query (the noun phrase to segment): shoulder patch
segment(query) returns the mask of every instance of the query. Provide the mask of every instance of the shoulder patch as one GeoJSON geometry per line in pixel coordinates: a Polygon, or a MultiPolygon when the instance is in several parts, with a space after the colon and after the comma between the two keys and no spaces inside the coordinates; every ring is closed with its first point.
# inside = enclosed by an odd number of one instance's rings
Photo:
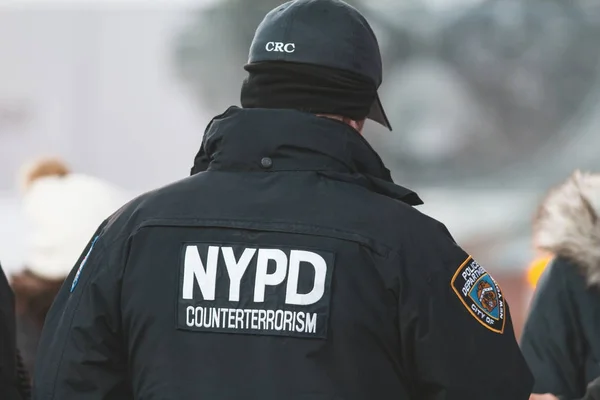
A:
{"type": "Polygon", "coordinates": [[[86,254],[82,260],[78,268],[73,280],[71,287],[70,292],[73,292],[78,282],[81,273],[83,268],[87,261],[91,253],[98,238],[98,236],[96,236],[93,240],[86,254]]]}
{"type": "Polygon", "coordinates": [[[453,277],[451,283],[452,288],[460,300],[474,318],[485,327],[494,332],[502,334],[504,330],[505,322],[505,306],[504,299],[499,286],[489,273],[476,261],[469,256],[459,267],[453,277]]]}

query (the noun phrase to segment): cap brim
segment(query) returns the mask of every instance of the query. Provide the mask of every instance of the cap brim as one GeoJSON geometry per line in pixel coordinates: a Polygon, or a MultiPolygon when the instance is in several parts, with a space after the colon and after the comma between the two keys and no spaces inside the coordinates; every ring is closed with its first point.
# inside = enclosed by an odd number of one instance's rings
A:
{"type": "Polygon", "coordinates": [[[379,123],[380,124],[392,131],[391,125],[386,115],[382,105],[378,93],[375,100],[372,105],[367,118],[379,123]]]}

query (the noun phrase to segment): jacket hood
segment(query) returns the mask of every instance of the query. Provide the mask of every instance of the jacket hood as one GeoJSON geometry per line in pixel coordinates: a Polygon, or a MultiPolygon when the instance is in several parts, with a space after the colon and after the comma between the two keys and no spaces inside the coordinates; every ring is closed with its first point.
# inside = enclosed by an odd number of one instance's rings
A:
{"type": "Polygon", "coordinates": [[[534,221],[534,228],[533,237],[535,246],[540,250],[549,252],[555,256],[565,258],[580,266],[586,275],[589,285],[600,285],[600,174],[584,173],[577,171],[564,182],[551,190],[539,208],[534,221]]]}
{"type": "Polygon", "coordinates": [[[414,206],[424,204],[419,196],[411,190],[395,184],[390,173],[379,156],[362,135],[346,124],[338,121],[295,110],[279,109],[243,109],[233,106],[212,120],[206,129],[201,147],[194,160],[194,164],[191,170],[192,175],[208,170],[217,171],[259,172],[266,170],[261,164],[262,157],[268,157],[270,162],[269,171],[314,171],[333,179],[365,186],[378,193],[401,201],[414,206]]]}

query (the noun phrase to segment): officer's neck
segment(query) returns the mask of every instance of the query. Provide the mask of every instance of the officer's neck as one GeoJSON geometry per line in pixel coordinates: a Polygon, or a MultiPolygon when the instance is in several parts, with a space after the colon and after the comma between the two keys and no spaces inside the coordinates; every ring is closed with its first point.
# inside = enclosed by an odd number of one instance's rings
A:
{"type": "Polygon", "coordinates": [[[344,123],[348,125],[362,135],[363,128],[364,126],[365,120],[362,120],[358,121],[350,119],[350,118],[337,115],[323,114],[315,114],[319,117],[322,117],[336,120],[344,123]]]}

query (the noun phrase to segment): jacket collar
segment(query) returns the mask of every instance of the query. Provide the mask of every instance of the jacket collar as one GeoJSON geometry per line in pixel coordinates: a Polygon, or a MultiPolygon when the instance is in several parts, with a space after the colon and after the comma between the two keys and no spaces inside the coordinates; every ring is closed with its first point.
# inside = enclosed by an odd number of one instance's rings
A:
{"type": "Polygon", "coordinates": [[[418,195],[410,190],[394,184],[390,172],[385,166],[379,156],[362,136],[344,123],[293,110],[253,109],[243,109],[231,106],[226,112],[214,118],[206,129],[201,148],[195,158],[192,174],[208,170],[259,172],[294,171],[317,171],[338,180],[350,181],[368,187],[377,192],[413,205],[423,204],[418,195]],[[263,165],[263,158],[271,159],[270,165],[263,165]]]}

